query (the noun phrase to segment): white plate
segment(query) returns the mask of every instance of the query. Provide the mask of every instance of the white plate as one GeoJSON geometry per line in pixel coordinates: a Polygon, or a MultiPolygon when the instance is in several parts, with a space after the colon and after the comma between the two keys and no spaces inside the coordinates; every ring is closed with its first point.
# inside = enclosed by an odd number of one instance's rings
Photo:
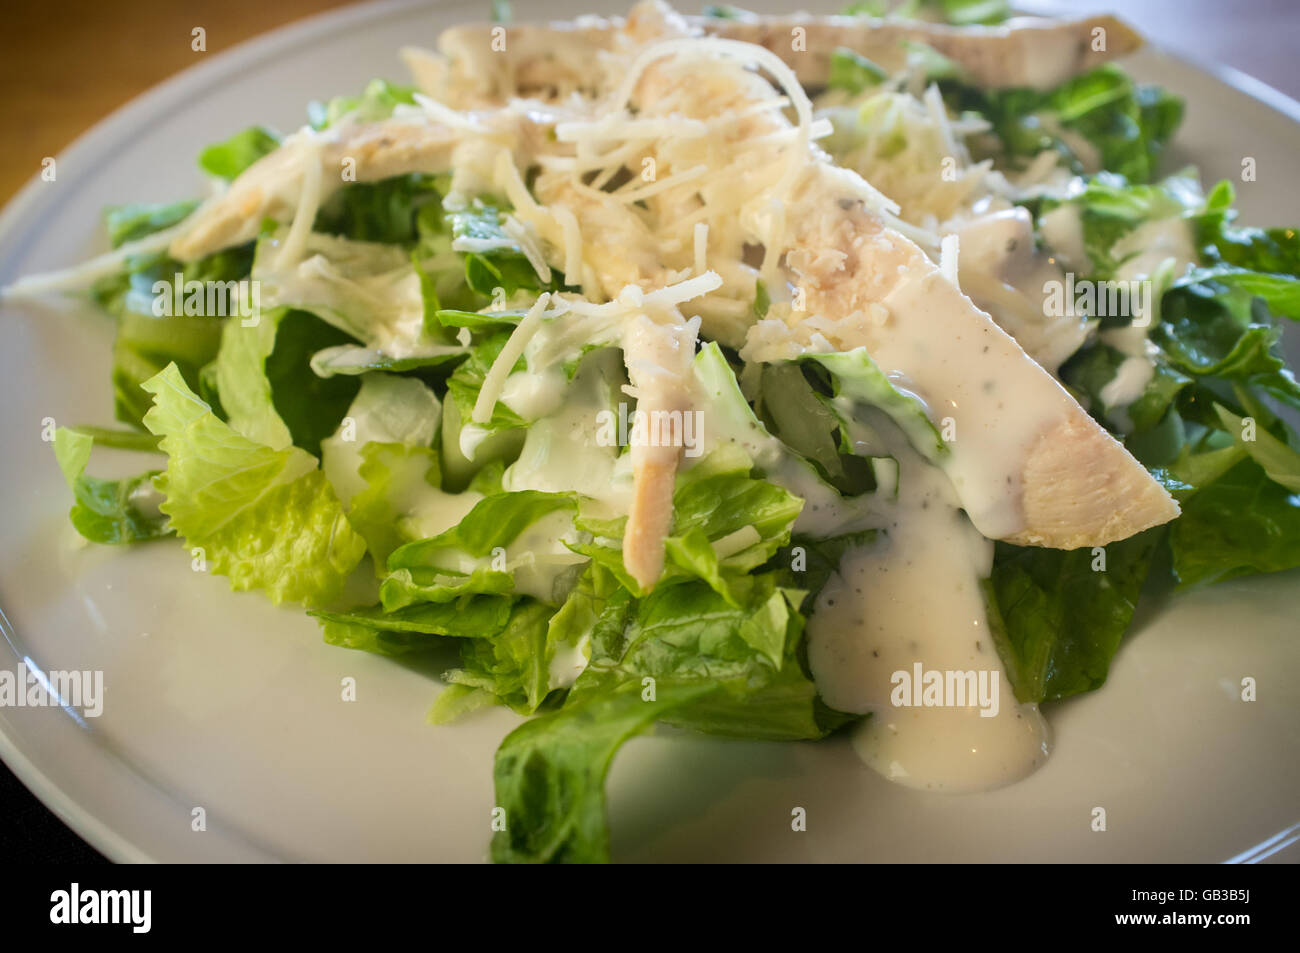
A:
{"type": "MultiPolygon", "coordinates": [[[[61,423],[110,423],[110,323],[88,307],[6,308],[0,316],[3,411],[0,417],[0,603],[12,624],[0,661],[10,671],[26,656],[43,669],[102,669],[107,703],[102,717],[82,723],[58,709],[0,708],[0,756],[77,832],[115,860],[482,860],[489,837],[493,749],[517,719],[498,710],[449,728],[428,727],[422,719],[436,687],[428,675],[379,658],[323,645],[314,622],[295,610],[276,611],[256,595],[228,593],[223,579],[195,575],[175,542],[122,550],[78,546],[65,517],[70,501],[40,426],[47,416],[61,423]],[[344,676],[357,678],[358,701],[339,698],[344,676]],[[191,830],[195,807],[206,811],[207,830],[191,830]]],[[[1293,573],[1223,585],[1150,612],[1119,653],[1105,689],[1052,709],[1055,753],[1040,773],[1002,792],[964,797],[924,794],[891,786],[858,764],[844,741],[798,745],[729,742],[665,733],[630,744],[609,781],[615,857],[622,860],[1224,860],[1249,851],[1300,820],[1300,703],[1299,576],[1293,573]],[[1236,686],[1245,675],[1258,679],[1259,701],[1240,702],[1236,686]],[[1089,830],[1094,806],[1107,808],[1108,832],[1089,830]],[[808,811],[807,832],[789,829],[795,805],[808,811]]],[[[201,147],[258,121],[290,130],[302,121],[307,100],[354,92],[374,75],[403,76],[395,51],[406,43],[430,44],[442,26],[483,17],[486,0],[423,7],[384,4],[346,10],[267,35],[182,74],[107,119],[59,157],[56,183],[31,183],[0,217],[0,281],[77,262],[103,247],[98,213],[108,203],[181,199],[200,189],[194,158],[201,147]]],[[[1175,156],[1199,164],[1208,179],[1238,175],[1242,155],[1256,156],[1261,181],[1238,186],[1245,220],[1263,225],[1300,223],[1300,198],[1282,174],[1300,153],[1300,106],[1266,89],[1274,109],[1240,89],[1240,75],[1216,77],[1150,51],[1130,63],[1134,71],[1187,96],[1190,106],[1175,156]]],[[[574,14],[574,3],[516,4],[529,17],[574,14]]],[[[132,467],[104,452],[94,465],[132,467]]]]}

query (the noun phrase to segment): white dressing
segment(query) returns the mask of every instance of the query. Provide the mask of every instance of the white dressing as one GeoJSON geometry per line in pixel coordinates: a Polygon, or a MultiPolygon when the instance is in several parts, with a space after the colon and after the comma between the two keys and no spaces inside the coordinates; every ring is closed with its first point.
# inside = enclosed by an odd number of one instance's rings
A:
{"type": "Polygon", "coordinates": [[[564,404],[556,411],[529,426],[519,458],[505,471],[502,487],[508,491],[531,489],[549,492],[574,492],[603,504],[613,513],[625,513],[630,503],[632,488],[630,458],[621,466],[620,447],[601,446],[599,412],[608,409],[622,379],[621,360],[615,351],[589,355],[566,388],[564,404]]]}
{"type": "Polygon", "coordinates": [[[963,515],[949,481],[940,470],[924,461],[889,423],[877,428],[900,465],[899,493],[893,501],[880,501],[882,532],[874,544],[850,550],[817,599],[808,623],[809,662],[820,693],[832,708],[871,716],[854,731],[853,746],[864,762],[885,777],[911,787],[951,792],[985,790],[1008,784],[1028,774],[1047,757],[1047,727],[1036,706],[1017,704],[989,632],[980,585],[991,569],[992,546],[963,515]],[[925,672],[971,672],[996,689],[995,704],[954,707],[897,707],[898,672],[914,675],[918,663],[925,672]]]}

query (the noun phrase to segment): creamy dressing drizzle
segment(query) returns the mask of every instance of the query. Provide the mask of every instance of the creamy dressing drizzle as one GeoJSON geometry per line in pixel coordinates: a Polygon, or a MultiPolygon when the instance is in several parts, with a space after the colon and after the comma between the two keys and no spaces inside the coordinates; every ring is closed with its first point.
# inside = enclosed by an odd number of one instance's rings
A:
{"type": "Polygon", "coordinates": [[[986,790],[1009,784],[1029,774],[1048,754],[1047,725],[1035,706],[1017,704],[990,635],[980,585],[991,569],[993,547],[963,516],[948,478],[918,455],[891,425],[882,421],[877,430],[900,467],[897,498],[879,501],[882,532],[874,544],[850,550],[817,599],[808,623],[809,662],[819,691],[829,705],[839,710],[872,715],[853,732],[852,744],[863,761],[885,777],[910,787],[949,792],[986,790]],[[918,662],[923,672],[986,672],[986,684],[997,688],[996,714],[986,717],[977,703],[961,707],[896,707],[891,700],[894,672],[914,673],[918,662]]]}

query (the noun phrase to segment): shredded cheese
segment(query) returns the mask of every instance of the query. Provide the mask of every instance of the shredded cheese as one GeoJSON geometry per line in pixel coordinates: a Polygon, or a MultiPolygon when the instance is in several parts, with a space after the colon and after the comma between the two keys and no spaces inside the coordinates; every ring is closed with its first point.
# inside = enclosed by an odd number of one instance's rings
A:
{"type": "Polygon", "coordinates": [[[322,143],[317,137],[308,135],[301,142],[303,171],[297,206],[291,227],[276,258],[277,271],[286,271],[296,266],[306,252],[307,244],[321,202],[322,192],[322,143]]]}
{"type": "Polygon", "coordinates": [[[708,234],[708,223],[696,223],[693,230],[694,238],[694,269],[696,274],[704,274],[706,269],[708,234]]]}
{"type": "Polygon", "coordinates": [[[502,223],[503,232],[517,243],[522,252],[534,269],[540,281],[544,284],[549,284],[551,280],[551,272],[536,238],[527,226],[511,215],[504,215],[502,223]]]}
{"type": "Polygon", "coordinates": [[[957,234],[951,233],[942,237],[940,248],[940,270],[943,276],[956,288],[960,291],[959,278],[959,239],[957,234]]]}
{"type": "Polygon", "coordinates": [[[471,419],[474,424],[483,425],[489,422],[496,404],[500,398],[507,378],[530,340],[540,327],[550,297],[549,293],[543,293],[520,321],[486,375],[473,409],[471,419]]]}

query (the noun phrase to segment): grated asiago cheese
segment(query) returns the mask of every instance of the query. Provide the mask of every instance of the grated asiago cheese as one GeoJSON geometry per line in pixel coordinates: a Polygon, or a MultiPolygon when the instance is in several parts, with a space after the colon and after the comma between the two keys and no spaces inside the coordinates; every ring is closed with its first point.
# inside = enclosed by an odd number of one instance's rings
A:
{"type": "Polygon", "coordinates": [[[551,280],[551,272],[536,236],[526,225],[513,215],[507,214],[502,217],[502,230],[510,238],[514,240],[535,271],[542,284],[549,284],[551,280]]]}
{"type": "Polygon", "coordinates": [[[483,134],[490,132],[489,128],[471,116],[451,108],[420,92],[415,92],[412,97],[426,116],[434,121],[454,129],[459,129],[468,133],[483,134]]]}
{"type": "Polygon", "coordinates": [[[582,253],[583,241],[580,224],[572,211],[562,206],[556,206],[550,210],[560,227],[563,238],[564,258],[563,268],[565,284],[572,287],[580,286],[583,282],[582,269],[583,257],[582,253]]]}
{"type": "Polygon", "coordinates": [[[812,108],[809,98],[792,70],[777,56],[769,50],[752,44],[712,37],[671,39],[649,46],[638,55],[612,97],[613,108],[622,109],[630,100],[637,83],[646,69],[657,60],[671,55],[691,59],[708,59],[719,56],[763,67],[785,91],[796,111],[798,132],[797,145],[791,150],[782,176],[775,190],[780,195],[788,194],[804,165],[811,142],[812,108]]]}
{"type": "Polygon", "coordinates": [[[303,176],[297,206],[290,229],[276,257],[276,267],[278,271],[286,271],[294,267],[302,260],[322,198],[322,139],[304,130],[304,137],[299,147],[302,153],[303,176]]]}
{"type": "Polygon", "coordinates": [[[640,201],[688,182],[696,180],[708,174],[709,170],[708,165],[698,165],[693,167],[660,179],[638,188],[627,190],[621,189],[613,193],[614,197],[622,202],[628,203],[640,201]]]}
{"type": "Polygon", "coordinates": [[[686,138],[703,138],[711,132],[708,125],[697,120],[680,118],[628,118],[615,114],[607,114],[594,122],[573,121],[557,124],[555,130],[557,142],[589,143],[633,139],[655,139],[667,136],[686,138]]]}
{"type": "Polygon", "coordinates": [[[520,321],[486,375],[473,409],[471,419],[473,423],[483,425],[490,421],[496,404],[500,398],[507,378],[531,338],[540,328],[544,313],[551,297],[549,293],[543,293],[520,321]]]}
{"type": "Polygon", "coordinates": [[[940,271],[944,278],[950,282],[954,287],[960,290],[959,277],[959,239],[957,234],[951,233],[943,236],[940,247],[940,271]]]}

